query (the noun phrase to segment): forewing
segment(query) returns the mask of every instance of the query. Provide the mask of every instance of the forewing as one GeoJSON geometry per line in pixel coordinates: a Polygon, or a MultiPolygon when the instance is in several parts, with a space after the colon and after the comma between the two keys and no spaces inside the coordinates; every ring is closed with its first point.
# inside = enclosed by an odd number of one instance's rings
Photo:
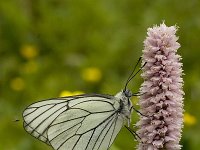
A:
{"type": "Polygon", "coordinates": [[[36,138],[48,144],[49,144],[47,137],[47,133],[46,132],[48,128],[52,123],[55,119],[57,117],[63,112],[67,110],[68,108],[68,101],[66,101],[73,98],[71,97],[67,98],[66,98],[47,100],[38,102],[31,105],[27,108],[25,109],[23,113],[24,123],[24,127],[26,131],[36,138]]]}
{"type": "Polygon", "coordinates": [[[67,150],[65,149],[72,150],[104,150],[109,148],[113,142],[113,141],[123,125],[123,121],[122,117],[118,114],[118,110],[121,105],[116,101],[115,101],[114,97],[109,97],[98,95],[87,95],[87,97],[74,100],[69,100],[69,109],[65,111],[56,118],[53,122],[49,128],[47,132],[48,139],[53,148],[57,150],[67,150]]]}

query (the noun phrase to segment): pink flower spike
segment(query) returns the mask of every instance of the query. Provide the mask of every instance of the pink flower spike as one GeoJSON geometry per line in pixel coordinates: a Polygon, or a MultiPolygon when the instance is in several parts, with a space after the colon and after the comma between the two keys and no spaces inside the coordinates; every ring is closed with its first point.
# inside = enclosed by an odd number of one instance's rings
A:
{"type": "Polygon", "coordinates": [[[140,116],[140,119],[137,124],[138,128],[137,134],[141,137],[141,141],[138,146],[138,150],[159,150],[163,149],[168,150],[177,150],[181,149],[180,141],[183,124],[183,97],[184,93],[182,89],[183,85],[183,81],[182,76],[183,73],[181,60],[181,56],[177,54],[177,50],[181,45],[177,42],[178,38],[175,34],[177,30],[176,26],[167,27],[163,22],[160,26],[154,26],[153,28],[149,28],[147,33],[147,37],[144,42],[144,48],[142,58],[142,64],[146,63],[142,70],[143,70],[142,77],[144,81],[140,89],[141,94],[139,103],[140,107],[140,111],[143,115],[140,116]]]}

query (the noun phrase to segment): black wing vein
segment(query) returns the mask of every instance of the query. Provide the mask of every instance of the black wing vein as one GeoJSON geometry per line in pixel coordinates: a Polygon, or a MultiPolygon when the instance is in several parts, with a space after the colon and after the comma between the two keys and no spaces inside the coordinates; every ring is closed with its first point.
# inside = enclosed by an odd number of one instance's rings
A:
{"type": "MultiPolygon", "coordinates": [[[[100,148],[102,143],[103,143],[104,140],[111,128],[113,124],[112,122],[108,129],[101,142],[98,148],[98,149],[99,150],[99,148],[100,148]]],[[[113,123],[116,119],[112,121],[113,123]]],[[[109,146],[110,145],[108,145],[107,150],[109,146]]]]}
{"type": "Polygon", "coordinates": [[[96,147],[97,142],[99,139],[104,130],[106,129],[107,125],[111,123],[112,121],[113,123],[113,120],[114,116],[113,118],[109,120],[101,131],[97,138],[93,147],[94,150],[95,145],[96,147]]]}
{"type": "MultiPolygon", "coordinates": [[[[28,123],[25,124],[28,126],[35,120],[43,114],[48,111],[50,110],[48,109],[46,110],[40,114],[39,114],[28,123]]],[[[51,110],[55,105],[52,105],[54,106],[50,107],[51,110]]]]}

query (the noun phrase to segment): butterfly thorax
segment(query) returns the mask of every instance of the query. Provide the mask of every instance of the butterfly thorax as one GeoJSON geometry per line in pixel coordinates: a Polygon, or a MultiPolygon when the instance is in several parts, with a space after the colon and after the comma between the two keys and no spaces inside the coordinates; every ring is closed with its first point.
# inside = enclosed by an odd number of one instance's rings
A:
{"type": "Polygon", "coordinates": [[[130,120],[131,116],[131,112],[132,102],[130,100],[131,97],[125,96],[127,95],[123,92],[125,91],[120,91],[122,92],[117,93],[115,96],[118,101],[120,105],[118,110],[120,115],[125,119],[128,119],[128,123],[130,120]]]}

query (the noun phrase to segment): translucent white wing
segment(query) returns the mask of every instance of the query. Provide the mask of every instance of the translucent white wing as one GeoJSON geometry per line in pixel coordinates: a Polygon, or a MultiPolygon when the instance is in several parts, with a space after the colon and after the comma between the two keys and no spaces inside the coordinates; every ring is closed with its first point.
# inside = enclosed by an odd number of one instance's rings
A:
{"type": "Polygon", "coordinates": [[[47,137],[47,133],[46,132],[48,128],[52,123],[60,114],[68,109],[68,104],[67,100],[63,100],[65,99],[61,100],[50,100],[38,102],[31,105],[23,112],[24,124],[24,126],[25,130],[36,138],[48,144],[49,144],[47,137]]]}
{"type": "Polygon", "coordinates": [[[23,114],[24,118],[24,125],[26,130],[35,137],[46,143],[52,145],[53,149],[66,150],[98,150],[96,149],[103,150],[108,149],[111,145],[116,136],[120,130],[123,124],[123,118],[117,113],[120,108],[120,104],[116,101],[115,101],[113,96],[101,95],[94,94],[92,95],[83,95],[72,97],[61,98],[56,100],[51,100],[43,101],[33,104],[26,109],[23,114]]]}

